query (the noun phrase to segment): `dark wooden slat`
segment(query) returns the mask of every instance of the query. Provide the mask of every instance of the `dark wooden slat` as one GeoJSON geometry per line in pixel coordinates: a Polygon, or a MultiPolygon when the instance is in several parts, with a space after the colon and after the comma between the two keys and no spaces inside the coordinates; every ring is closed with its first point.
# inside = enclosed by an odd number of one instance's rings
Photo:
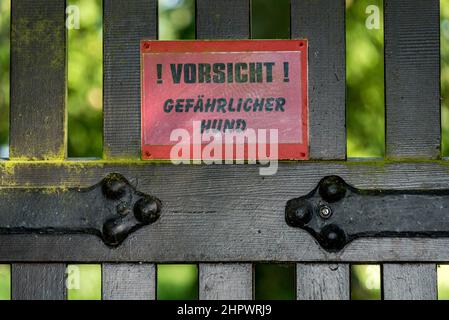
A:
{"type": "Polygon", "coordinates": [[[140,102],[140,40],[145,39],[156,39],[158,22],[157,17],[157,0],[104,0],[104,155],[108,158],[140,158],[141,141],[140,116],[141,109],[140,102]]]}
{"type": "Polygon", "coordinates": [[[298,300],[350,300],[350,268],[348,264],[297,264],[297,296],[298,300]]]}
{"type": "Polygon", "coordinates": [[[248,0],[197,0],[197,14],[196,18],[197,30],[197,39],[245,39],[250,37],[250,8],[248,0]]]}
{"type": "Polygon", "coordinates": [[[103,300],[154,300],[156,295],[156,274],[155,265],[151,264],[103,264],[102,273],[103,296],[103,300]]]}
{"type": "Polygon", "coordinates": [[[447,189],[449,184],[449,167],[446,162],[402,162],[398,163],[382,162],[327,162],[280,163],[279,172],[271,177],[260,177],[257,166],[187,166],[159,165],[137,162],[133,164],[113,164],[81,162],[55,163],[0,163],[0,186],[6,187],[59,186],[91,186],[111,172],[120,172],[143,192],[157,196],[163,203],[162,216],[155,224],[143,228],[132,235],[119,248],[112,250],[104,245],[96,236],[69,235],[65,236],[0,236],[0,262],[38,261],[71,262],[184,262],[219,262],[246,263],[258,261],[351,262],[395,261],[410,262],[436,262],[449,260],[449,238],[435,239],[424,238],[405,239],[395,238],[363,239],[353,242],[340,253],[329,253],[321,249],[308,233],[286,225],[284,215],[286,202],[290,199],[309,193],[323,176],[335,174],[340,176],[353,186],[365,189],[447,189]]]}
{"type": "MultiPolygon", "coordinates": [[[[245,39],[250,37],[250,4],[249,0],[196,0],[196,35],[198,39],[245,39]]],[[[199,286],[200,284],[199,296],[201,300],[216,300],[225,299],[248,300],[252,298],[252,266],[249,264],[233,264],[229,265],[209,264],[199,264],[199,286]]]]}
{"type": "Polygon", "coordinates": [[[64,300],[66,297],[65,278],[66,266],[63,264],[12,264],[11,277],[12,300],[64,300]]]}
{"type": "Polygon", "coordinates": [[[63,159],[66,154],[66,111],[65,107],[66,93],[66,57],[65,0],[37,0],[33,1],[21,0],[14,0],[11,5],[11,24],[11,69],[10,158],[63,159]]]}
{"type": "Polygon", "coordinates": [[[389,300],[437,300],[437,273],[435,264],[385,264],[383,267],[383,291],[384,299],[389,300]]]}
{"type": "Polygon", "coordinates": [[[439,24],[440,20],[438,0],[385,0],[385,38],[386,112],[386,149],[388,158],[438,158],[440,154],[440,134],[441,130],[440,119],[440,33],[439,24]]]}
{"type": "Polygon", "coordinates": [[[309,102],[310,144],[310,158],[315,159],[344,159],[346,155],[345,101],[345,80],[346,76],[345,65],[345,0],[292,0],[291,5],[292,38],[305,38],[309,40],[309,102]]]}
{"type": "Polygon", "coordinates": [[[253,269],[251,264],[199,264],[199,296],[200,300],[251,300],[253,296],[253,269]]]}
{"type": "MultiPolygon", "coordinates": [[[[104,7],[104,157],[109,158],[140,158],[141,142],[140,115],[141,111],[140,102],[140,40],[145,39],[156,39],[158,22],[157,7],[157,0],[104,0],[104,7]]],[[[150,265],[141,266],[137,265],[104,265],[103,276],[103,299],[155,299],[155,273],[154,266],[150,265]]]]}

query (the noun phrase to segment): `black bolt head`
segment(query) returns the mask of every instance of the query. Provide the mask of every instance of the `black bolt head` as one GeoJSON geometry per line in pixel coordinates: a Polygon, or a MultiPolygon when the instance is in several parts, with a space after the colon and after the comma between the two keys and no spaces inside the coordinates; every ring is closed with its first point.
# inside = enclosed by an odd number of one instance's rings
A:
{"type": "Polygon", "coordinates": [[[346,191],[346,185],[345,181],[341,178],[337,176],[330,176],[322,179],[319,185],[319,193],[322,198],[326,201],[330,203],[338,201],[345,197],[346,191]]]}
{"type": "Polygon", "coordinates": [[[120,245],[128,236],[132,227],[129,221],[125,221],[120,218],[115,218],[107,221],[103,226],[103,240],[108,246],[115,247],[120,245]]]}
{"type": "Polygon", "coordinates": [[[120,175],[116,174],[113,174],[104,179],[102,190],[104,195],[109,199],[113,200],[117,200],[123,197],[126,193],[128,187],[128,183],[125,178],[120,175]]]}
{"type": "Polygon", "coordinates": [[[159,201],[153,198],[149,197],[145,197],[140,199],[135,203],[134,208],[134,215],[138,221],[145,224],[149,224],[153,223],[159,219],[160,215],[160,209],[161,205],[159,201]]]}
{"type": "Polygon", "coordinates": [[[290,200],[287,204],[286,211],[286,220],[289,225],[295,227],[302,227],[306,225],[312,219],[313,211],[312,205],[308,201],[301,199],[290,200]]]}
{"type": "Polygon", "coordinates": [[[322,229],[319,237],[319,241],[322,247],[330,251],[338,251],[342,249],[346,246],[347,242],[347,238],[345,232],[341,228],[333,224],[331,224],[326,226],[322,229]]]}

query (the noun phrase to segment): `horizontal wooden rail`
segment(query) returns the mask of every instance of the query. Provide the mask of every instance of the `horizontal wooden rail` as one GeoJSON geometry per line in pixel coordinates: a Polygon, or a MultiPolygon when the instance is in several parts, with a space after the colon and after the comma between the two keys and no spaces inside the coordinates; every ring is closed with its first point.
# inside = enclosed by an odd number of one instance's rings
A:
{"type": "Polygon", "coordinates": [[[309,193],[325,175],[339,175],[352,185],[364,189],[447,189],[449,178],[449,161],[400,163],[380,162],[325,162],[281,163],[277,174],[269,177],[261,177],[257,166],[179,166],[156,164],[126,163],[82,162],[53,163],[49,162],[0,162],[0,187],[50,187],[52,191],[57,185],[63,188],[90,186],[98,182],[110,172],[119,172],[142,191],[160,198],[163,204],[161,220],[136,232],[117,249],[112,250],[94,236],[69,235],[65,236],[0,236],[0,261],[42,261],[42,256],[50,261],[147,262],[227,262],[278,261],[292,262],[307,261],[418,261],[435,262],[449,260],[449,239],[416,238],[412,239],[384,238],[355,240],[339,253],[330,253],[323,250],[307,232],[287,226],[284,215],[287,200],[309,193]]]}

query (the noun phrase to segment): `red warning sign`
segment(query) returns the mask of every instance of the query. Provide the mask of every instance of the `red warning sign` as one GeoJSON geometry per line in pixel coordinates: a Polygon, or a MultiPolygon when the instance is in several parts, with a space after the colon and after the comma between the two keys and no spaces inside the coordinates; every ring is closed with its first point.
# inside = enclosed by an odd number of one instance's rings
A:
{"type": "Polygon", "coordinates": [[[299,161],[308,158],[307,40],[239,40],[235,41],[143,41],[141,45],[142,75],[142,159],[172,159],[174,146],[189,144],[190,152],[182,156],[192,159],[198,158],[198,154],[214,139],[201,139],[206,132],[217,140],[217,135],[236,134],[244,135],[246,140],[239,140],[239,144],[244,144],[245,150],[240,156],[235,153],[230,157],[226,154],[226,138],[221,139],[224,145],[223,152],[218,157],[235,159],[239,158],[252,159],[257,153],[252,153],[247,149],[253,147],[257,148],[261,140],[277,144],[278,160],[294,159],[299,161]]]}

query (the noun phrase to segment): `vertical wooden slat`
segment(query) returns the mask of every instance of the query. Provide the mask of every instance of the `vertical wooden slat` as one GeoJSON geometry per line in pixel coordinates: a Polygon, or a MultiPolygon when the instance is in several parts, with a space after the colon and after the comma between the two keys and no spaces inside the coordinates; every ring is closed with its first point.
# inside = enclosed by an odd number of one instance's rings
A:
{"type": "Polygon", "coordinates": [[[196,32],[198,39],[244,39],[250,37],[250,5],[248,0],[197,0],[197,10],[196,23],[197,27],[196,32]]]}
{"type": "MultiPolygon", "coordinates": [[[[144,39],[157,39],[158,25],[158,0],[104,0],[104,59],[104,157],[110,159],[118,158],[140,159],[141,142],[140,67],[140,41],[144,39]]],[[[155,265],[149,264],[103,264],[103,300],[122,300],[135,299],[148,300],[155,299],[155,265]]]]}
{"type": "MultiPolygon", "coordinates": [[[[430,159],[440,157],[440,92],[439,1],[435,0],[424,1],[416,0],[385,0],[385,38],[386,112],[386,145],[387,157],[391,159],[416,158],[430,159]]],[[[383,266],[383,293],[385,299],[437,299],[436,264],[388,264],[383,266]]]]}
{"type": "Polygon", "coordinates": [[[199,269],[199,296],[200,300],[251,300],[253,297],[252,287],[253,289],[253,272],[251,264],[200,264],[199,269]]]}
{"type": "MultiPolygon", "coordinates": [[[[66,155],[66,57],[65,0],[13,0],[11,4],[11,90],[10,135],[10,158],[47,159],[64,159],[66,155]]],[[[12,298],[26,300],[65,299],[65,264],[12,264],[12,298]]]]}
{"type": "Polygon", "coordinates": [[[439,0],[385,0],[385,70],[386,80],[385,84],[386,92],[386,147],[387,157],[392,159],[413,158],[438,158],[440,154],[440,57],[439,0]]]}
{"type": "Polygon", "coordinates": [[[350,266],[347,264],[337,264],[333,265],[321,264],[297,264],[297,300],[350,300],[350,266]]]}
{"type": "Polygon", "coordinates": [[[309,40],[309,102],[310,144],[310,158],[315,159],[344,159],[346,155],[345,99],[346,93],[345,80],[346,76],[345,63],[345,0],[291,0],[291,29],[293,38],[305,38],[309,40]]]}
{"type": "Polygon", "coordinates": [[[141,111],[140,98],[140,40],[145,39],[156,39],[158,22],[157,13],[157,0],[104,0],[104,154],[106,158],[140,158],[141,140],[140,115],[141,111]]]}
{"type": "Polygon", "coordinates": [[[64,300],[66,297],[65,278],[66,266],[63,264],[13,264],[11,272],[11,280],[12,300],[64,300]]]}
{"type": "Polygon", "coordinates": [[[102,275],[103,291],[103,300],[154,300],[156,296],[156,272],[155,265],[151,264],[103,264],[102,275]]]}
{"type": "Polygon", "coordinates": [[[11,4],[11,88],[10,135],[10,158],[46,159],[63,159],[66,154],[66,110],[65,106],[66,96],[66,55],[65,0],[14,0],[11,4]]]}
{"type": "Polygon", "coordinates": [[[383,264],[383,295],[385,300],[437,300],[437,272],[435,264],[383,264]]]}
{"type": "MultiPolygon", "coordinates": [[[[309,88],[310,158],[315,159],[346,159],[346,147],[345,104],[346,96],[345,21],[345,0],[291,0],[291,26],[292,38],[305,38],[309,40],[309,88]]],[[[350,298],[350,285],[349,266],[344,264],[336,265],[304,264],[297,264],[297,298],[301,300],[330,299],[346,300],[350,298]]]]}
{"type": "MultiPolygon", "coordinates": [[[[244,39],[250,37],[250,4],[249,0],[196,0],[196,34],[198,39],[244,39]]],[[[251,264],[199,264],[200,276],[199,282],[200,290],[199,295],[201,300],[230,299],[252,299],[252,268],[251,264]]]]}

